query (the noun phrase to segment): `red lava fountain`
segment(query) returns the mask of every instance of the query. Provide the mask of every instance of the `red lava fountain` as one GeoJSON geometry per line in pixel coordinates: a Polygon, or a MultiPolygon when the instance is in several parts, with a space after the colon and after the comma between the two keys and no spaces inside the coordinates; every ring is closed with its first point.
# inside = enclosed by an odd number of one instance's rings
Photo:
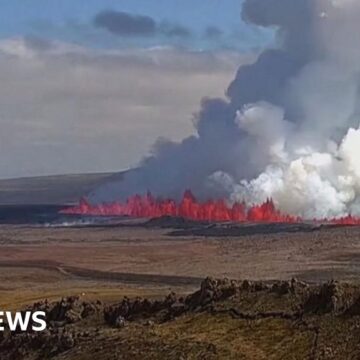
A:
{"type": "MultiPolygon", "coordinates": [[[[127,216],[141,218],[155,218],[164,216],[181,217],[192,220],[199,221],[224,222],[254,222],[277,223],[295,223],[304,221],[299,217],[283,214],[275,207],[274,202],[270,199],[262,204],[253,206],[248,206],[244,203],[236,203],[231,206],[227,205],[226,201],[222,199],[214,201],[210,200],[202,203],[198,202],[190,190],[187,190],[179,203],[171,199],[156,199],[149,192],[146,196],[136,195],[129,197],[125,203],[117,202],[92,205],[84,197],[80,200],[79,205],[62,210],[60,213],[70,215],[99,216],[127,216]]],[[[344,225],[360,225],[360,218],[349,215],[346,217],[330,219],[313,219],[314,222],[329,223],[344,225]]]]}

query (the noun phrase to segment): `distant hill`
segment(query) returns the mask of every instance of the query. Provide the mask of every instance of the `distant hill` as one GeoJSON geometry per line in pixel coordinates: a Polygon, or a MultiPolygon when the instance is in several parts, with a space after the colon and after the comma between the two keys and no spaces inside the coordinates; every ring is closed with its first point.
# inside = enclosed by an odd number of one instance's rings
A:
{"type": "Polygon", "coordinates": [[[92,174],[79,174],[65,175],[47,176],[24,178],[10,179],[0,180],[0,205],[12,205],[63,204],[71,204],[77,202],[80,197],[87,194],[99,186],[109,181],[122,179],[123,173],[94,173],[92,174]]]}

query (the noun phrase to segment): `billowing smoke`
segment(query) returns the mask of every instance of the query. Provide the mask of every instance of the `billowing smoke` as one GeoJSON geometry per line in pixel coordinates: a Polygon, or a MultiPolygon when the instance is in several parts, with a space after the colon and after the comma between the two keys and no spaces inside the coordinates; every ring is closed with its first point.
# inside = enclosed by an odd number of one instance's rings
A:
{"type": "Polygon", "coordinates": [[[190,188],[201,198],[224,196],[231,201],[245,201],[250,204],[262,202],[271,197],[281,211],[308,218],[317,217],[341,216],[349,213],[360,215],[360,132],[359,128],[360,112],[360,49],[357,36],[360,31],[360,2],[356,0],[245,0],[242,15],[244,20],[262,27],[276,28],[277,46],[262,52],[253,64],[242,66],[226,92],[227,100],[215,99],[205,99],[195,121],[197,135],[188,138],[179,144],[161,140],[154,147],[152,156],[144,160],[139,169],[128,174],[124,181],[107,186],[96,192],[94,199],[106,200],[148,190],[157,195],[179,197],[186,188],[190,188]]]}

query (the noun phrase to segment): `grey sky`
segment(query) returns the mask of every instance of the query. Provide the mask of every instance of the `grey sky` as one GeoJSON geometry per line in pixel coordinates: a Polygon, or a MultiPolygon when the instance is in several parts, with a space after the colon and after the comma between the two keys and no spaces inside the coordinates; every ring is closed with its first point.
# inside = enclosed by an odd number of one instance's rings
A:
{"type": "Polygon", "coordinates": [[[108,51],[89,49],[59,42],[48,43],[22,37],[0,40],[0,76],[1,80],[0,95],[0,178],[47,174],[119,170],[135,165],[150,149],[157,137],[166,137],[177,141],[192,133],[192,114],[199,109],[201,98],[207,96],[221,96],[240,63],[249,61],[249,57],[226,51],[220,51],[216,53],[196,52],[161,47],[146,50],[142,49],[108,51]]]}

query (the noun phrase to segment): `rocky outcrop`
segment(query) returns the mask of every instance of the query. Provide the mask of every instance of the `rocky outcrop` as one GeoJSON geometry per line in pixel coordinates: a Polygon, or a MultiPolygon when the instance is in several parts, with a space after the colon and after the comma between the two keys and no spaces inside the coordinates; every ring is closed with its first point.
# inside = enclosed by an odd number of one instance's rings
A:
{"type": "Polygon", "coordinates": [[[309,285],[297,280],[271,282],[249,281],[237,281],[226,279],[216,279],[209,277],[202,281],[199,290],[184,297],[171,293],[162,300],[154,300],[142,298],[123,298],[121,303],[105,306],[98,302],[87,302],[78,297],[65,298],[53,303],[46,301],[35,303],[28,311],[45,311],[48,327],[46,331],[38,333],[30,331],[26,333],[0,333],[0,360],[17,360],[29,358],[28,354],[32,354],[33,358],[45,359],[83,345],[92,343],[92,339],[96,339],[100,332],[124,335],[142,327],[151,329],[159,323],[163,323],[186,314],[203,313],[207,316],[224,315],[240,321],[268,321],[291,322],[292,326],[297,326],[313,336],[313,353],[316,354],[322,345],[318,345],[321,323],[323,314],[332,321],[346,322],[347,317],[360,316],[360,286],[333,281],[320,285],[309,285]],[[90,322],[97,324],[89,327],[90,322]]]}
{"type": "Polygon", "coordinates": [[[0,343],[1,357],[2,360],[20,360],[29,358],[29,354],[38,352],[42,353],[44,357],[50,357],[71,349],[76,345],[76,336],[75,332],[72,332],[63,328],[53,328],[42,332],[16,333],[18,334],[7,333],[4,338],[0,343]]]}
{"type": "Polygon", "coordinates": [[[49,303],[46,299],[45,301],[36,303],[28,310],[33,311],[44,311],[46,314],[46,320],[49,325],[53,327],[63,326],[63,325],[76,323],[102,310],[102,305],[100,301],[92,302],[82,301],[80,297],[76,296],[71,297],[62,298],[59,302],[49,303]]]}
{"type": "Polygon", "coordinates": [[[357,287],[350,284],[335,282],[337,281],[332,281],[317,287],[313,287],[309,293],[303,307],[305,312],[319,313],[333,313],[337,315],[346,314],[358,314],[360,309],[360,289],[357,287]]]}
{"type": "Polygon", "coordinates": [[[81,337],[82,333],[76,329],[69,330],[67,326],[75,324],[103,310],[101,302],[95,302],[95,303],[83,301],[78,297],[68,297],[56,302],[51,303],[47,300],[35,303],[25,311],[44,311],[46,315],[47,330],[40,332],[34,332],[30,330],[27,332],[11,332],[0,333],[0,346],[1,360],[8,360],[27,359],[27,354],[34,352],[40,352],[50,357],[68,350],[74,347],[77,342],[77,338],[81,337]]]}
{"type": "Polygon", "coordinates": [[[162,312],[168,316],[170,314],[179,315],[185,308],[183,305],[183,299],[177,297],[175,293],[171,293],[163,300],[151,300],[139,298],[139,297],[132,300],[126,297],[118,304],[109,306],[104,308],[104,319],[107,324],[118,327],[124,327],[119,325],[126,321],[134,320],[140,317],[148,317],[156,314],[157,315],[162,312]]]}

